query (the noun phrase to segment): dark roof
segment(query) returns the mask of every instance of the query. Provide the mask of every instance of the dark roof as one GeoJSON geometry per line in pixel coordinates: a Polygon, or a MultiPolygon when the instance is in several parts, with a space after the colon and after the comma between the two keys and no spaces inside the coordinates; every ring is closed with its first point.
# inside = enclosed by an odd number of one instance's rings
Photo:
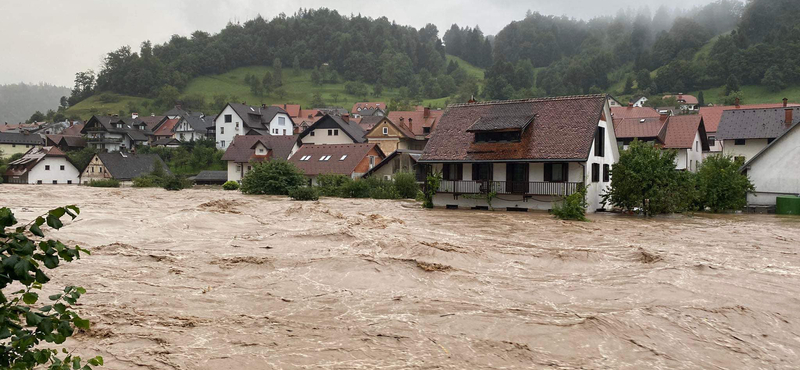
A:
{"type": "Polygon", "coordinates": [[[211,171],[205,170],[207,171],[202,171],[196,175],[193,179],[194,181],[205,182],[223,182],[227,181],[227,171],[211,171]]]}
{"type": "Polygon", "coordinates": [[[6,132],[0,132],[0,144],[12,144],[35,145],[42,145],[43,141],[41,136],[37,134],[14,133],[6,132]]]}
{"type": "Polygon", "coordinates": [[[214,118],[216,117],[193,115],[188,116],[184,117],[194,132],[206,133],[208,127],[214,126],[214,118]]]}
{"type": "Polygon", "coordinates": [[[163,114],[163,116],[180,116],[182,117],[191,114],[191,112],[182,108],[182,106],[176,105],[171,109],[163,114]]]}
{"type": "Polygon", "coordinates": [[[293,124],[292,117],[283,108],[274,106],[262,107],[255,107],[243,104],[235,103],[229,103],[228,105],[232,108],[243,121],[243,123],[246,127],[256,129],[266,129],[271,120],[279,113],[284,113],[289,117],[289,121],[293,124]]]}
{"type": "Polygon", "coordinates": [[[745,110],[728,110],[724,111],[720,120],[717,132],[717,138],[722,140],[737,139],[742,139],[775,138],[779,136],[789,128],[793,124],[800,122],[800,107],[791,107],[785,108],[781,107],[779,108],[747,109],[745,110]],[[792,109],[792,122],[789,124],[785,123],[785,109],[792,109]]]}
{"type": "Polygon", "coordinates": [[[358,102],[353,105],[353,106],[351,110],[351,113],[356,114],[358,114],[365,109],[372,109],[376,108],[385,109],[386,107],[386,103],[382,102],[358,102]]]}
{"type": "Polygon", "coordinates": [[[246,163],[252,160],[260,160],[276,158],[285,160],[288,159],[292,149],[297,141],[297,135],[284,135],[280,136],[264,135],[237,135],[234,139],[223,155],[222,160],[227,161],[233,161],[237,163],[246,163]],[[260,157],[255,155],[254,147],[259,141],[272,152],[267,156],[260,157]]]}
{"type": "Polygon", "coordinates": [[[306,175],[313,176],[321,174],[335,174],[352,175],[357,166],[367,155],[374,148],[378,152],[380,157],[384,158],[385,156],[378,145],[374,143],[360,143],[358,144],[329,144],[315,145],[307,144],[302,146],[289,160],[302,170],[306,175]],[[328,160],[319,160],[323,157],[331,156],[328,160]],[[307,156],[311,157],[307,160],[301,160],[307,156]]]}
{"type": "Polygon", "coordinates": [[[534,120],[535,114],[526,109],[525,105],[512,105],[508,107],[502,106],[494,106],[490,109],[484,112],[482,116],[475,121],[467,130],[468,132],[487,131],[521,130],[534,120]]]}
{"type": "Polygon", "coordinates": [[[127,117],[121,118],[117,116],[92,116],[87,122],[81,130],[81,134],[85,134],[89,132],[96,122],[106,132],[128,135],[133,141],[147,141],[149,136],[153,134],[147,127],[145,122],[138,118],[133,118],[127,117]],[[133,126],[141,126],[146,128],[144,129],[137,129],[133,126]],[[122,128],[115,127],[115,125],[121,123],[122,123],[122,128]]]}
{"type": "Polygon", "coordinates": [[[387,117],[381,116],[363,116],[359,122],[359,126],[364,130],[368,132],[369,131],[376,125],[382,121],[384,119],[388,119],[387,117]]]}
{"type": "Polygon", "coordinates": [[[125,181],[144,175],[146,175],[152,172],[156,161],[160,163],[166,172],[170,172],[167,167],[159,156],[155,154],[138,154],[118,152],[104,152],[97,154],[105,167],[114,179],[125,181]]]}
{"type": "Polygon", "coordinates": [[[137,117],[143,122],[144,122],[149,130],[153,131],[156,126],[168,117],[164,116],[139,116],[141,117],[137,117]]]}
{"type": "MultiPolygon", "coordinates": [[[[779,108],[783,107],[782,103],[771,103],[767,104],[754,104],[735,106],[725,106],[699,107],[700,116],[701,114],[704,119],[704,123],[708,132],[717,132],[720,120],[724,111],[728,110],[772,108],[779,108]]],[[[788,106],[798,106],[798,104],[793,103],[789,103],[788,106]]]]}
{"type": "Polygon", "coordinates": [[[62,142],[66,144],[67,147],[87,147],[86,139],[81,136],[61,135],[47,135],[47,139],[51,141],[56,145],[61,145],[62,142]]]}
{"type": "Polygon", "coordinates": [[[411,160],[416,163],[422,155],[423,151],[419,150],[398,149],[390,154],[379,163],[371,169],[364,174],[363,177],[367,177],[385,165],[391,162],[392,159],[396,157],[404,154],[408,155],[411,160]]]}
{"type": "Polygon", "coordinates": [[[318,126],[332,121],[336,123],[343,131],[347,135],[356,143],[362,143],[366,142],[365,134],[366,134],[365,130],[357,123],[353,121],[345,121],[339,116],[327,114],[311,125],[298,136],[301,139],[308,135],[310,132],[318,126]]]}
{"type": "Polygon", "coordinates": [[[177,144],[178,146],[181,142],[178,140],[172,137],[163,137],[163,138],[156,140],[152,143],[152,146],[163,146],[177,144]]]}
{"type": "Polygon", "coordinates": [[[607,103],[606,95],[594,95],[548,98],[452,105],[445,112],[427,144],[420,160],[429,162],[446,161],[456,161],[551,160],[585,160],[588,156],[603,109],[607,103]],[[491,143],[474,143],[474,133],[466,131],[479,119],[499,110],[506,110],[519,116],[521,120],[534,114],[537,118],[522,132],[521,142],[491,143]]]}

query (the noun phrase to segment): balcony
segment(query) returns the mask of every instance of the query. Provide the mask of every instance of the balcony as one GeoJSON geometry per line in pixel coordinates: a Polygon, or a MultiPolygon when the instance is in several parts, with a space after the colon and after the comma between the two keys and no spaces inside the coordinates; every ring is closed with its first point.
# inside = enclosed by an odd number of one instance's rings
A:
{"type": "Polygon", "coordinates": [[[445,193],[458,195],[463,194],[486,194],[494,190],[498,195],[509,194],[515,194],[527,196],[567,196],[575,193],[585,185],[580,182],[517,182],[495,181],[464,181],[442,180],[437,193],[445,193]]]}
{"type": "Polygon", "coordinates": [[[122,138],[106,137],[102,136],[98,136],[96,137],[88,137],[87,140],[88,143],[96,144],[107,143],[122,143],[123,139],[122,138]]]}

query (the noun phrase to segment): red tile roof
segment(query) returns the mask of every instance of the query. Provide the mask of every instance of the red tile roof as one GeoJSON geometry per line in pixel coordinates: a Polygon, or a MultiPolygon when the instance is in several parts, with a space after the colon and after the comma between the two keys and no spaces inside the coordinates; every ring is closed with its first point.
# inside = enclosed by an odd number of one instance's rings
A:
{"type": "Polygon", "coordinates": [[[269,135],[239,135],[234,137],[233,141],[225,152],[222,158],[223,161],[233,161],[237,163],[246,163],[252,160],[263,160],[265,156],[255,156],[255,147],[256,143],[260,142],[270,150],[269,157],[273,158],[288,159],[290,153],[297,140],[297,135],[291,135],[275,136],[269,135]]]}
{"type": "MultiPolygon", "coordinates": [[[[685,101],[685,103],[690,105],[694,105],[698,104],[698,100],[695,96],[683,94],[678,94],[680,95],[674,95],[674,96],[678,102],[683,101],[685,101]]],[[[673,97],[673,95],[666,95],[661,99],[667,99],[673,97]]]]}
{"type": "Polygon", "coordinates": [[[146,124],[147,128],[151,131],[153,131],[154,127],[159,123],[166,117],[164,116],[139,116],[138,118],[146,124]]]}
{"type": "Polygon", "coordinates": [[[275,104],[277,105],[273,105],[273,106],[281,108],[287,112],[290,117],[295,118],[300,118],[301,116],[301,106],[298,104],[275,104]]]}
{"type": "Polygon", "coordinates": [[[664,138],[667,120],[662,120],[659,118],[631,118],[629,119],[615,119],[614,124],[615,134],[618,139],[629,139],[638,138],[642,139],[649,138],[657,138],[662,143],[664,142],[665,138],[664,138]]]}
{"type": "Polygon", "coordinates": [[[303,145],[297,152],[293,154],[289,161],[293,163],[303,170],[306,175],[311,176],[315,176],[319,174],[335,174],[352,175],[358,165],[368,154],[373,148],[378,152],[380,159],[385,158],[385,156],[376,143],[362,143],[358,144],[341,144],[303,145]],[[331,156],[326,160],[319,160],[324,157],[326,157],[331,156]],[[302,160],[303,158],[310,156],[307,160],[302,160]]]}
{"type": "MultiPolygon", "coordinates": [[[[747,109],[758,109],[779,108],[783,107],[782,103],[775,104],[771,103],[769,104],[754,104],[735,106],[724,106],[702,107],[699,108],[700,113],[703,117],[706,130],[710,133],[716,133],[718,130],[718,126],[724,111],[728,110],[747,109]]],[[[798,106],[799,104],[789,103],[788,106],[798,106]]]]}
{"type": "Polygon", "coordinates": [[[356,103],[355,103],[351,110],[351,113],[355,114],[359,113],[360,110],[367,109],[380,108],[378,109],[386,110],[386,103],[384,102],[358,102],[356,103]]]}
{"type": "Polygon", "coordinates": [[[398,126],[402,125],[409,129],[416,136],[422,136],[429,135],[424,132],[424,127],[429,127],[433,132],[433,128],[441,118],[444,113],[442,110],[428,110],[428,116],[425,115],[426,108],[418,105],[414,111],[392,111],[387,116],[394,124],[398,126]]]}
{"type": "MultiPolygon", "coordinates": [[[[664,148],[672,148],[681,149],[693,147],[695,137],[700,130],[703,122],[703,117],[699,115],[695,114],[693,115],[685,115],[673,116],[669,118],[666,127],[666,133],[664,139],[664,148]]],[[[704,135],[703,131],[701,134],[701,142],[704,135]]]]}
{"type": "Polygon", "coordinates": [[[481,160],[492,161],[515,160],[574,160],[587,158],[606,102],[606,95],[598,95],[574,96],[454,105],[446,110],[424,150],[421,161],[476,161],[481,160]],[[478,118],[512,114],[522,116],[535,115],[534,120],[524,130],[520,142],[494,143],[474,143],[474,134],[466,131],[478,118]]]}
{"type": "Polygon", "coordinates": [[[654,108],[646,107],[610,107],[612,115],[614,120],[620,119],[635,118],[659,118],[659,113],[654,108]]]}
{"type": "Polygon", "coordinates": [[[155,136],[173,136],[175,129],[175,127],[181,119],[177,118],[175,119],[169,119],[164,122],[154,133],[155,136]]]}
{"type": "Polygon", "coordinates": [[[81,131],[84,127],[84,123],[79,123],[77,124],[73,124],[72,126],[68,127],[61,132],[61,135],[66,136],[81,136],[81,131]]]}

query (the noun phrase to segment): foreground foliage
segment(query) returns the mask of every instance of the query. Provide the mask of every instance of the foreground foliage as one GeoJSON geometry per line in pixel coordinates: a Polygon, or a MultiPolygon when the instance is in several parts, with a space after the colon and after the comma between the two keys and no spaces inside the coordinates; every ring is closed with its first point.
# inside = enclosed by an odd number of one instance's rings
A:
{"type": "Polygon", "coordinates": [[[93,187],[111,187],[116,188],[120,187],[120,181],[119,181],[115,179],[103,179],[101,180],[93,180],[89,181],[88,186],[93,187]]]}
{"type": "Polygon", "coordinates": [[[442,179],[442,175],[439,171],[438,173],[432,173],[427,175],[426,181],[425,188],[423,192],[423,208],[434,208],[433,198],[435,195],[441,183],[442,179]]]}
{"type": "Polygon", "coordinates": [[[240,186],[238,182],[230,180],[225,182],[222,187],[225,190],[238,190],[240,186]]]}
{"type": "Polygon", "coordinates": [[[226,163],[221,159],[225,152],[217,149],[214,141],[206,139],[189,142],[182,142],[180,147],[175,148],[159,147],[141,146],[137,148],[137,153],[144,154],[152,153],[158,155],[168,167],[171,173],[178,175],[193,175],[205,170],[226,170],[226,163]]]}
{"type": "Polygon", "coordinates": [[[191,187],[190,181],[176,175],[167,172],[164,168],[159,160],[154,160],[153,169],[150,174],[144,175],[133,179],[133,186],[141,188],[152,187],[160,187],[169,190],[177,191],[186,188],[191,187]]]}
{"type": "Polygon", "coordinates": [[[747,176],[739,172],[740,163],[734,160],[731,156],[717,155],[711,155],[704,159],[697,173],[697,186],[700,197],[698,203],[702,210],[707,208],[713,212],[719,212],[742,209],[747,203],[747,194],[755,189],[747,176]]]}
{"type": "Polygon", "coordinates": [[[587,205],[586,198],[587,188],[583,186],[580,190],[566,197],[562,202],[554,204],[552,211],[551,211],[554,216],[559,219],[564,220],[587,221],[586,217],[585,217],[587,205]]]}
{"type": "Polygon", "coordinates": [[[349,198],[397,199],[412,199],[416,197],[419,187],[416,183],[414,175],[408,172],[400,172],[395,174],[393,180],[387,180],[373,176],[354,180],[349,176],[337,174],[321,174],[316,177],[317,187],[320,195],[325,196],[349,198]]]}
{"type": "Polygon", "coordinates": [[[63,226],[61,219],[65,214],[74,219],[81,211],[75,206],[67,206],[54,209],[23,226],[16,226],[18,222],[9,208],[0,208],[0,288],[0,369],[31,369],[44,365],[53,370],[81,369],[88,370],[104,363],[100,355],[85,361],[63,348],[61,352],[68,354],[62,359],[54,345],[60,345],[78,329],[89,330],[90,322],[81,318],[73,309],[79,297],[86,292],[82,287],[66,286],[61,293],[48,295],[48,303],[36,305],[40,298],[38,293],[50,279],[44,271],[57,268],[61,262],[72,262],[88,251],[78,246],[68,247],[59,241],[45,238],[43,229],[45,225],[57,230],[63,226]],[[12,285],[16,286],[13,292],[6,291],[12,285]]]}
{"type": "Polygon", "coordinates": [[[302,201],[317,201],[319,198],[319,193],[317,188],[309,186],[298,187],[290,190],[289,195],[293,200],[302,201]]]}
{"type": "Polygon", "coordinates": [[[306,185],[308,181],[301,170],[293,164],[284,160],[273,160],[257,163],[253,163],[252,169],[242,178],[241,191],[246,194],[288,195],[291,189],[306,185]]]}

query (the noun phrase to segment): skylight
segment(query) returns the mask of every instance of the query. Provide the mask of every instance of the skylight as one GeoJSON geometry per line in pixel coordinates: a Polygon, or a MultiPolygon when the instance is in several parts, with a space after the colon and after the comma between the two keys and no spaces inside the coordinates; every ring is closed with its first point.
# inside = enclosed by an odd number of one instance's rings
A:
{"type": "Polygon", "coordinates": [[[346,159],[347,155],[346,154],[344,155],[340,158],[340,161],[342,161],[346,159]]]}
{"type": "Polygon", "coordinates": [[[300,161],[308,161],[311,157],[310,155],[306,155],[306,156],[301,157],[300,161]]]}

